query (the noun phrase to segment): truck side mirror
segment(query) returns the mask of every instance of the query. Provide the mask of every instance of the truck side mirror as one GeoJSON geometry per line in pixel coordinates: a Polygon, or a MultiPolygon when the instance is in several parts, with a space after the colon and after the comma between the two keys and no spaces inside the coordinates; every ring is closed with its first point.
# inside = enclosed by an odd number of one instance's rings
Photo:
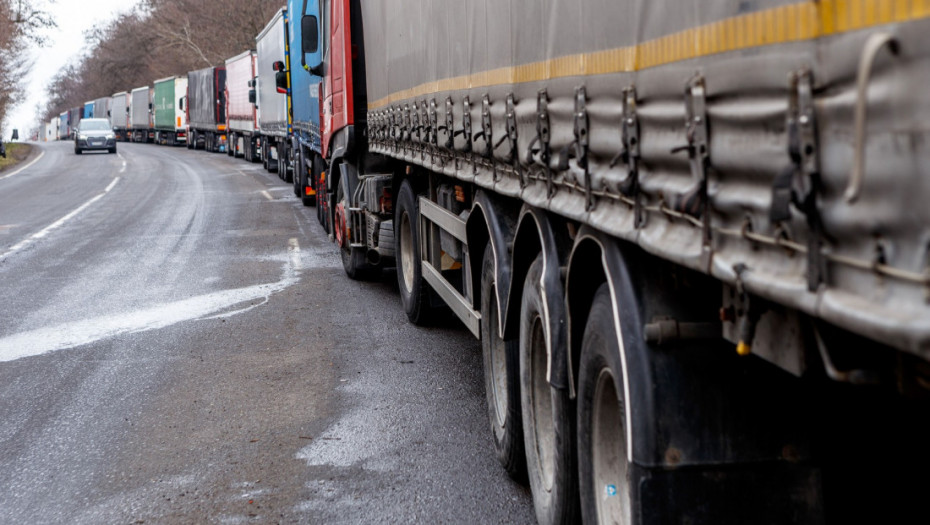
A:
{"type": "Polygon", "coordinates": [[[251,104],[255,104],[256,102],[256,90],[254,89],[250,89],[248,93],[248,99],[251,104]]]}
{"type": "Polygon", "coordinates": [[[272,66],[273,67],[273,71],[278,72],[285,70],[285,66],[283,61],[275,61],[272,66]]]}
{"type": "Polygon", "coordinates": [[[275,80],[276,88],[278,93],[287,93],[287,75],[286,71],[280,70],[275,74],[275,80]]]}
{"type": "Polygon", "coordinates": [[[316,15],[304,15],[301,20],[301,25],[302,39],[301,44],[303,55],[315,53],[319,50],[319,40],[318,21],[316,15]]]}

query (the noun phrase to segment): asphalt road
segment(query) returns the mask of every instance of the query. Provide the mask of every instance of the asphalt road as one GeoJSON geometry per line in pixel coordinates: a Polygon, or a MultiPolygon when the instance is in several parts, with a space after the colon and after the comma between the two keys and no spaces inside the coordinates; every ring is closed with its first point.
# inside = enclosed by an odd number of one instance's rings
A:
{"type": "Polygon", "coordinates": [[[42,158],[25,170],[0,174],[0,523],[349,523],[390,522],[521,523],[534,521],[529,490],[511,481],[495,461],[489,432],[478,342],[460,326],[420,328],[408,324],[398,302],[394,273],[386,270],[380,283],[356,283],[345,278],[338,255],[317,224],[313,208],[304,208],[283,182],[257,165],[223,155],[150,145],[120,144],[119,155],[73,154],[69,143],[41,144],[42,158]]]}

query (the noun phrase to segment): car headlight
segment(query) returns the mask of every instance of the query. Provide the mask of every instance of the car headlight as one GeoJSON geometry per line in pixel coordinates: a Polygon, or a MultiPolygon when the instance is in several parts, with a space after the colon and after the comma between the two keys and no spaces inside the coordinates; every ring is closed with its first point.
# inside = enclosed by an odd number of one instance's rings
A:
{"type": "Polygon", "coordinates": [[[78,136],[79,140],[86,140],[87,138],[88,137],[84,134],[79,134],[78,136]]]}
{"type": "Polygon", "coordinates": [[[105,137],[108,141],[109,140],[115,139],[115,134],[111,133],[110,133],[105,136],[105,137]]]}

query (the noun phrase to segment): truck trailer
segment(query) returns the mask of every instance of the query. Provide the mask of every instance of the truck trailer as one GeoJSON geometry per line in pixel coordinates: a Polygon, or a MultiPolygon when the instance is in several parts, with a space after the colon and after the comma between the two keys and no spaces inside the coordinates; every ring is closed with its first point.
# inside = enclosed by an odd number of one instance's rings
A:
{"type": "Polygon", "coordinates": [[[70,140],[69,112],[67,111],[60,113],[57,119],[57,140],[70,140]]]}
{"type": "Polygon", "coordinates": [[[129,123],[130,105],[130,98],[128,92],[119,92],[112,95],[110,99],[108,114],[110,120],[110,124],[114,131],[117,141],[130,141],[129,123]]]}
{"type": "Polygon", "coordinates": [[[258,118],[256,105],[255,78],[255,65],[256,55],[254,51],[250,50],[226,60],[226,100],[227,132],[228,136],[227,145],[227,154],[237,157],[243,157],[250,162],[258,161],[258,148],[260,144],[258,130],[258,118]]]}
{"type": "Polygon", "coordinates": [[[210,67],[188,73],[188,92],[186,100],[186,108],[189,126],[188,139],[188,148],[204,149],[214,152],[221,152],[226,150],[226,104],[225,100],[226,78],[225,66],[210,67]]]}
{"type": "Polygon", "coordinates": [[[129,98],[130,109],[129,114],[129,134],[131,142],[154,142],[154,131],[152,109],[153,88],[147,86],[132,89],[130,93],[129,98]]]}
{"type": "Polygon", "coordinates": [[[271,172],[277,172],[280,178],[289,182],[289,135],[291,127],[291,112],[288,94],[289,82],[288,78],[289,62],[287,32],[287,9],[282,7],[256,38],[256,87],[259,111],[258,120],[261,143],[260,154],[264,167],[271,172]]]}
{"type": "Polygon", "coordinates": [[[110,97],[102,97],[95,100],[93,104],[94,109],[93,112],[93,118],[110,118],[110,97]]]}
{"type": "Polygon", "coordinates": [[[68,139],[73,140],[76,131],[83,116],[83,106],[78,106],[68,110],[68,126],[69,132],[68,139]]]}
{"type": "Polygon", "coordinates": [[[95,111],[95,101],[89,101],[84,103],[82,107],[82,119],[87,118],[93,118],[95,111]]]}
{"type": "Polygon", "coordinates": [[[322,79],[322,69],[311,70],[311,66],[318,64],[322,61],[322,50],[318,44],[320,0],[289,0],[287,6],[287,27],[288,49],[293,50],[288,71],[290,79],[289,99],[292,119],[289,163],[293,166],[293,182],[295,195],[300,198],[306,207],[316,203],[316,183],[312,173],[322,171],[323,164],[319,125],[320,119],[320,83],[322,79]]]}
{"type": "Polygon", "coordinates": [[[187,140],[187,120],[184,108],[184,99],[187,94],[187,77],[175,76],[154,81],[153,118],[156,144],[171,145],[185,144],[187,140]]]}
{"type": "MultiPolygon", "coordinates": [[[[338,245],[347,276],[365,280],[394,265],[404,312],[414,324],[453,314],[481,341],[492,438],[500,464],[516,479],[528,479],[539,523],[807,523],[912,521],[924,490],[901,480],[929,465],[923,440],[930,381],[929,229],[930,96],[924,87],[930,79],[930,11],[924,2],[705,1],[685,3],[662,0],[539,2],[532,0],[323,0],[319,16],[323,63],[308,62],[323,78],[321,219],[338,245]]],[[[280,49],[263,62],[259,46],[262,115],[274,106],[267,61],[287,61],[280,49]]]]}

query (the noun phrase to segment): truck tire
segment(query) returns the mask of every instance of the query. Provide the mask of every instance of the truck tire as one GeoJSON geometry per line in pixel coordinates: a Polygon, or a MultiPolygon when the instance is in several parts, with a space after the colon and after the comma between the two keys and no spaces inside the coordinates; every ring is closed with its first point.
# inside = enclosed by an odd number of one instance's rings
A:
{"type": "MultiPolygon", "coordinates": [[[[358,248],[354,248],[350,246],[351,240],[346,237],[347,233],[343,225],[336,225],[335,227],[342,227],[342,236],[343,242],[339,246],[344,269],[347,275],[350,279],[359,281],[372,280],[380,269],[379,267],[369,265],[366,261],[364,249],[358,248]]],[[[337,201],[344,209],[348,207],[346,192],[344,187],[345,181],[340,181],[337,194],[337,201]]]]}
{"type": "Polygon", "coordinates": [[[494,255],[491,243],[489,241],[483,256],[481,279],[481,341],[484,369],[484,376],[492,435],[498,460],[509,475],[517,481],[526,482],[526,465],[522,419],[520,408],[519,369],[519,340],[502,340],[497,325],[498,316],[500,315],[496,290],[496,277],[494,255]]]}
{"type": "Polygon", "coordinates": [[[579,366],[577,434],[578,438],[579,484],[583,520],[587,523],[632,523],[632,488],[629,482],[631,466],[627,459],[626,426],[623,407],[625,403],[622,371],[609,289],[605,282],[596,292],[584,332],[579,366]]]}
{"type": "Polygon", "coordinates": [[[431,315],[429,286],[422,277],[420,261],[419,230],[419,221],[417,197],[409,181],[404,180],[400,188],[395,208],[395,252],[399,292],[405,313],[412,324],[421,325],[427,323],[431,315]]]}
{"type": "Polygon", "coordinates": [[[196,142],[196,132],[192,130],[189,130],[187,138],[187,149],[192,150],[195,148],[196,142]]]}
{"type": "Polygon", "coordinates": [[[303,205],[308,207],[316,205],[316,195],[306,195],[306,188],[312,186],[311,182],[314,175],[311,167],[315,165],[311,159],[309,163],[302,153],[300,154],[299,177],[295,171],[295,181],[297,182],[299,198],[301,199],[303,205]]]}
{"type": "Polygon", "coordinates": [[[574,523],[580,520],[576,471],[575,414],[569,391],[552,388],[547,379],[548,354],[546,341],[550,339],[543,313],[544,300],[540,289],[543,261],[541,253],[531,265],[524,282],[520,319],[520,380],[521,404],[528,476],[538,524],[574,523]]]}
{"type": "Polygon", "coordinates": [[[237,143],[235,134],[231,134],[227,136],[231,139],[228,141],[226,150],[227,156],[235,157],[235,151],[237,147],[237,143]]]}

